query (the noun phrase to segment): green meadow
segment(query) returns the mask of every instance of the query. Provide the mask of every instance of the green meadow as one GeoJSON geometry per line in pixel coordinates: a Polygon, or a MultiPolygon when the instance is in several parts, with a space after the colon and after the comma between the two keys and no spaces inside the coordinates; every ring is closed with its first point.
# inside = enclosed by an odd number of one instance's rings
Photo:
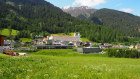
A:
{"type": "Polygon", "coordinates": [[[34,51],[23,51],[21,52],[26,52],[30,55],[29,56],[23,57],[13,57],[1,54],[0,55],[0,79],[140,79],[140,59],[120,58],[110,58],[105,54],[81,54],[76,52],[76,50],[68,49],[67,51],[66,49],[62,50],[53,50],[49,49],[51,50],[43,50],[32,52],[34,51]]]}
{"type": "Polygon", "coordinates": [[[20,38],[20,41],[25,42],[31,42],[32,40],[33,39],[25,38],[20,38]]]}
{"type": "MultiPolygon", "coordinates": [[[[7,36],[9,36],[10,34],[10,30],[8,29],[2,29],[4,30],[0,30],[0,34],[7,36]]],[[[13,35],[13,36],[17,35],[19,31],[12,29],[11,31],[11,35],[13,35]]]]}

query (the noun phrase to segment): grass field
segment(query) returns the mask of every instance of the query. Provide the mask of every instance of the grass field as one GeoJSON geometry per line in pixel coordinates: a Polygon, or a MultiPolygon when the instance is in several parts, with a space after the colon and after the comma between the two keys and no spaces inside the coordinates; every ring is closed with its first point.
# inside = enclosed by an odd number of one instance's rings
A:
{"type": "Polygon", "coordinates": [[[81,38],[81,41],[84,42],[91,42],[89,39],[85,38],[81,38]]]}
{"type": "MultiPolygon", "coordinates": [[[[9,29],[4,29],[0,31],[0,34],[7,36],[9,36],[10,34],[10,33],[9,29]]],[[[11,35],[15,36],[16,35],[17,35],[19,31],[15,30],[12,29],[12,31],[11,35]]]]}
{"type": "Polygon", "coordinates": [[[105,55],[101,54],[82,54],[78,53],[74,50],[69,49],[67,50],[42,50],[35,52],[28,52],[29,54],[29,56],[25,57],[13,57],[7,56],[0,54],[0,79],[140,79],[140,59],[136,59],[118,58],[110,58],[105,55]]]}
{"type": "Polygon", "coordinates": [[[20,38],[20,41],[25,42],[31,42],[32,40],[33,39],[25,38],[20,38]]]}

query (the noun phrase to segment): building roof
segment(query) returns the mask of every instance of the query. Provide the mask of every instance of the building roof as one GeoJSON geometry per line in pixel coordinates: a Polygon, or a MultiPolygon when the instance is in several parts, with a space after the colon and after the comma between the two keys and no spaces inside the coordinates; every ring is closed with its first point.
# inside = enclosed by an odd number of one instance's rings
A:
{"type": "Polygon", "coordinates": [[[49,38],[44,38],[43,41],[47,41],[48,39],[49,38]]]}
{"type": "Polygon", "coordinates": [[[62,35],[51,35],[54,37],[74,37],[74,36],[62,35]]]}
{"type": "Polygon", "coordinates": [[[135,44],[138,45],[140,45],[140,43],[135,44]]]}
{"type": "Polygon", "coordinates": [[[73,42],[75,42],[75,40],[70,40],[73,42]]]}

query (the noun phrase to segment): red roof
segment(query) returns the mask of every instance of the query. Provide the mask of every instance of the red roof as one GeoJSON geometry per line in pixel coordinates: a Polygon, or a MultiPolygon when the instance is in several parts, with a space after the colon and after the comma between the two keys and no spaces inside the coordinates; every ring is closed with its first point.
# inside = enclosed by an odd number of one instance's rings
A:
{"type": "Polygon", "coordinates": [[[43,41],[47,41],[48,39],[49,38],[44,38],[43,41]]]}
{"type": "Polygon", "coordinates": [[[73,42],[75,42],[75,40],[70,40],[73,42]]]}

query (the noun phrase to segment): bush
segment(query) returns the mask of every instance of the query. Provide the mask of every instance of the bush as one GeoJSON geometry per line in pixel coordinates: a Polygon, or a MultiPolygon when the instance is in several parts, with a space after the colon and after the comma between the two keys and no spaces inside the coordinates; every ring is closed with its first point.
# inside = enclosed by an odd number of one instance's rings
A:
{"type": "Polygon", "coordinates": [[[139,52],[136,50],[122,49],[111,49],[111,48],[107,50],[107,55],[110,57],[118,57],[131,58],[140,58],[140,52],[139,52]]]}
{"type": "Polygon", "coordinates": [[[29,52],[27,53],[32,52],[36,52],[40,51],[36,49],[34,50],[21,50],[18,52],[29,52]]]}

